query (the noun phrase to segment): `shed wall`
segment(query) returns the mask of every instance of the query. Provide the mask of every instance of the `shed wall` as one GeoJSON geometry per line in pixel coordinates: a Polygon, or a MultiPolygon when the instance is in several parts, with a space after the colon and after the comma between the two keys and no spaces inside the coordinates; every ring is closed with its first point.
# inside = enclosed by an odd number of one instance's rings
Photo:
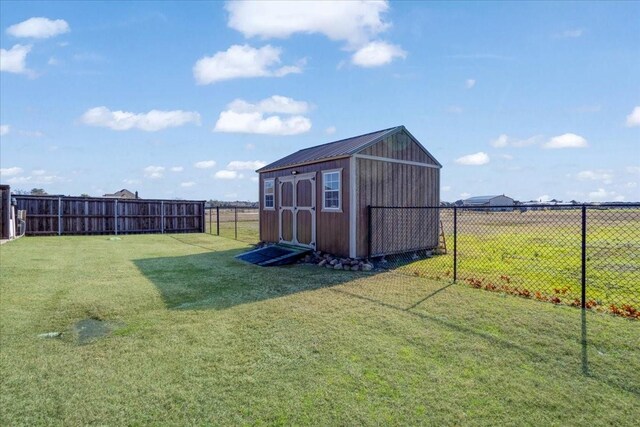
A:
{"type": "Polygon", "coordinates": [[[292,171],[302,174],[316,171],[316,249],[342,256],[349,256],[349,220],[350,206],[349,202],[350,188],[350,171],[348,158],[334,160],[289,168],[268,172],[260,173],[260,240],[267,242],[278,242],[278,210],[279,202],[278,185],[276,179],[275,204],[276,210],[265,210],[263,206],[264,200],[264,180],[286,176],[291,176],[292,171]],[[322,171],[342,168],[342,184],[341,199],[342,212],[322,212],[322,171]]]}
{"type": "Polygon", "coordinates": [[[423,150],[414,139],[403,130],[385,138],[381,141],[372,146],[367,148],[359,153],[360,154],[416,162],[437,165],[437,162],[423,150]]]}
{"type": "MultiPolygon", "coordinates": [[[[369,222],[367,206],[406,207],[438,206],[440,201],[439,193],[440,185],[440,170],[436,168],[421,166],[358,158],[356,183],[357,193],[357,205],[356,222],[357,226],[356,243],[356,256],[365,258],[368,254],[368,236],[369,222]]],[[[404,220],[403,224],[399,224],[390,216],[376,225],[376,229],[384,228],[387,240],[384,246],[393,252],[399,252],[438,246],[438,210],[434,209],[411,220],[404,220]],[[436,224],[436,226],[426,226],[426,224],[436,224]]],[[[396,155],[403,150],[390,150],[396,155]]]]}

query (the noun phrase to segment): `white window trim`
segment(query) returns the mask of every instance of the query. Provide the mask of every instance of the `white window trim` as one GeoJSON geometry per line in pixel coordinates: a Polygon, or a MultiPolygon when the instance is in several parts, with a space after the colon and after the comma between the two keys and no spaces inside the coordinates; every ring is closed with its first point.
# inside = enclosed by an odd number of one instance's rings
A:
{"type": "MultiPolygon", "coordinates": [[[[322,204],[321,211],[324,212],[342,213],[342,199],[343,193],[342,189],[343,183],[342,174],[343,168],[338,169],[324,170],[322,172],[322,188],[322,204]],[[325,188],[325,176],[332,173],[338,173],[338,208],[329,208],[325,207],[325,197],[326,193],[325,188]]],[[[335,191],[334,189],[330,191],[335,191]]]]}
{"type": "Polygon", "coordinates": [[[275,178],[271,178],[269,179],[264,179],[263,182],[263,210],[274,211],[275,211],[275,204],[276,206],[275,199],[276,199],[275,195],[276,193],[275,178]],[[266,188],[266,183],[271,181],[272,185],[273,193],[271,194],[273,197],[273,206],[271,207],[267,207],[266,204],[266,195],[267,197],[266,188]]]}

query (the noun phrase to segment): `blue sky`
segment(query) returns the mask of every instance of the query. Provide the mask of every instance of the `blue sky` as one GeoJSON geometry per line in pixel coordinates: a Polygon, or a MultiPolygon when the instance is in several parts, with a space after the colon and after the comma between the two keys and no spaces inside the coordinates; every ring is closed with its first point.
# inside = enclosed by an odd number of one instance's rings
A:
{"type": "Polygon", "coordinates": [[[17,189],[43,188],[51,194],[102,194],[127,188],[149,198],[256,200],[258,189],[254,169],[301,148],[403,124],[443,163],[441,199],[451,201],[471,195],[506,194],[520,200],[549,199],[591,201],[640,199],[640,2],[569,3],[321,2],[292,3],[144,2],[5,2],[0,2],[0,140],[2,181],[17,189]]]}

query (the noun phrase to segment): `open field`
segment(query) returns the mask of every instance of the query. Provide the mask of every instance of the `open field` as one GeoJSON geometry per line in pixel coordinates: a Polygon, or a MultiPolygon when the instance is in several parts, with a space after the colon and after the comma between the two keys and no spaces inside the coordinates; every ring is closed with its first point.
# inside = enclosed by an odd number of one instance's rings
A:
{"type": "MultiPolygon", "coordinates": [[[[237,234],[237,239],[246,243],[259,243],[259,209],[251,209],[239,208],[237,215],[237,227],[236,224],[236,218],[234,209],[220,208],[220,236],[235,239],[237,234]]],[[[217,234],[217,227],[216,208],[211,208],[206,210],[205,221],[206,234],[217,234]]]]}
{"type": "Polygon", "coordinates": [[[236,261],[233,256],[248,247],[240,242],[204,234],[123,236],[119,241],[106,236],[26,238],[0,246],[0,407],[1,425],[100,424],[183,424],[443,425],[635,425],[640,411],[640,336],[637,322],[603,314],[578,310],[389,272],[378,274],[332,271],[312,266],[261,268],[236,261]],[[111,333],[81,346],[72,327],[85,320],[104,321],[111,333]],[[61,338],[38,338],[39,333],[63,331],[61,338]]]}
{"type": "MultiPolygon", "coordinates": [[[[541,298],[557,298],[566,303],[579,303],[581,291],[581,213],[579,209],[571,210],[514,212],[483,212],[463,210],[458,211],[457,265],[458,280],[478,286],[500,287],[505,286],[529,291],[532,295],[539,291],[541,298]]],[[[618,306],[629,305],[640,310],[640,209],[589,209],[587,219],[586,264],[587,298],[599,307],[609,310],[612,304],[618,306]]],[[[400,272],[431,278],[451,278],[453,273],[453,210],[441,210],[441,218],[448,248],[448,254],[413,262],[408,256],[391,259],[391,266],[400,272]]]]}

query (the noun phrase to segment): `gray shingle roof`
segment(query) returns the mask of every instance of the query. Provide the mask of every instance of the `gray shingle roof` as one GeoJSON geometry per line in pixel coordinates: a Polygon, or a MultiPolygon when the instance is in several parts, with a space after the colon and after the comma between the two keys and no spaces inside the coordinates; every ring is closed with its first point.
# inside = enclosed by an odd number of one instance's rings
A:
{"type": "Polygon", "coordinates": [[[347,156],[357,153],[368,145],[386,136],[404,128],[403,125],[382,130],[320,145],[300,150],[267,165],[256,172],[262,172],[274,169],[315,161],[347,156]]]}

